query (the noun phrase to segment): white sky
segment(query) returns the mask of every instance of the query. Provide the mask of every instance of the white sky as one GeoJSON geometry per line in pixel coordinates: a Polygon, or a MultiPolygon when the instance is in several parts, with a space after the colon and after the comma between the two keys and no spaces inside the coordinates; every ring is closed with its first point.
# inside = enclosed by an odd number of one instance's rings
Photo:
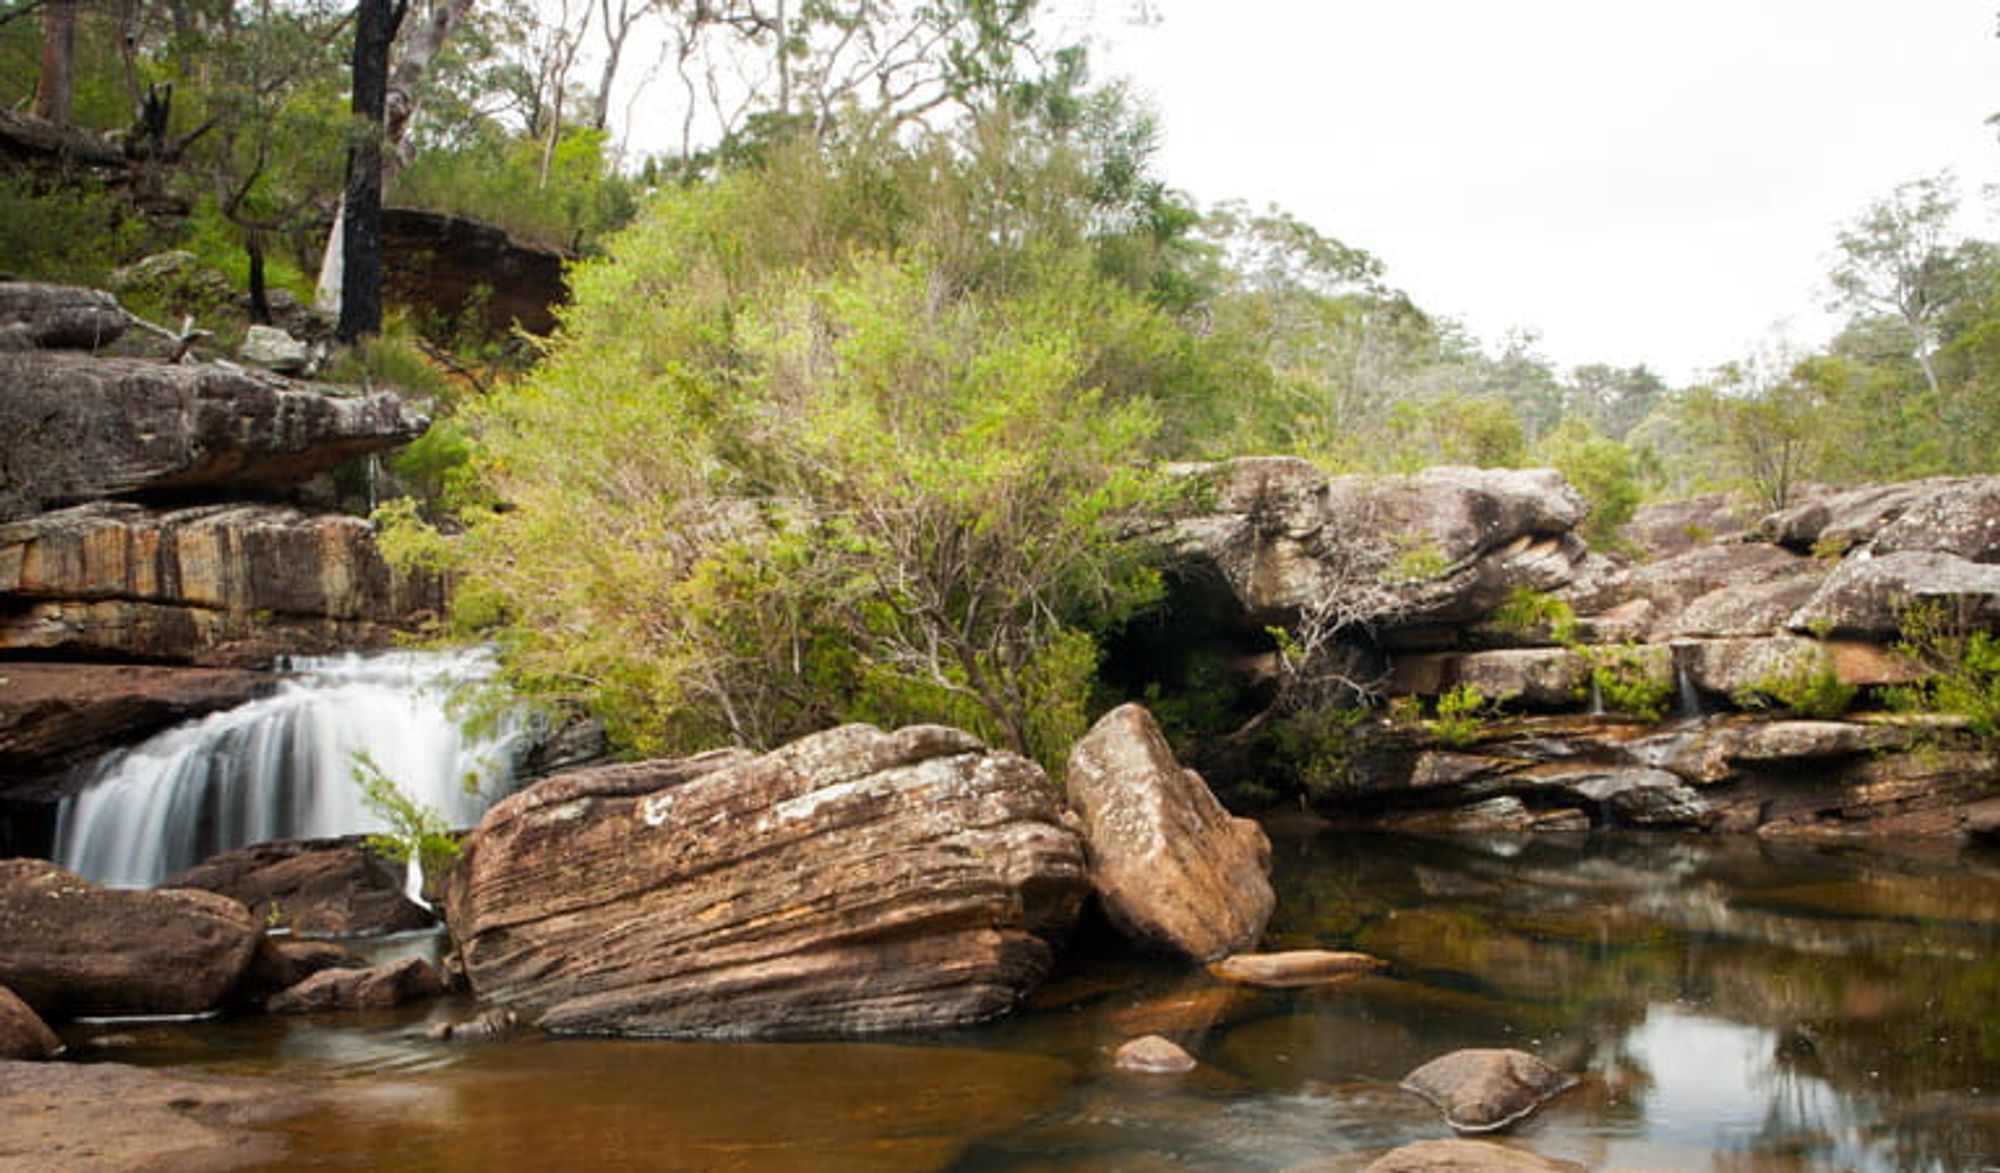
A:
{"type": "Polygon", "coordinates": [[[1540,352],[1564,367],[1595,361],[1648,365],[1677,383],[1768,342],[1775,327],[1806,346],[1824,340],[1833,324],[1821,309],[1836,230],[1901,182],[1949,167],[1958,173],[1972,232],[1992,234],[1984,186],[2000,180],[2000,143],[1983,119],[2000,110],[2000,49],[1994,0],[1533,0],[1143,0],[1158,22],[1134,25],[1131,0],[1080,0],[1096,16],[1095,75],[1126,77],[1161,117],[1163,176],[1205,204],[1231,198],[1278,205],[1386,262],[1389,278],[1429,311],[1459,319],[1490,345],[1516,326],[1541,333],[1540,352]]]}

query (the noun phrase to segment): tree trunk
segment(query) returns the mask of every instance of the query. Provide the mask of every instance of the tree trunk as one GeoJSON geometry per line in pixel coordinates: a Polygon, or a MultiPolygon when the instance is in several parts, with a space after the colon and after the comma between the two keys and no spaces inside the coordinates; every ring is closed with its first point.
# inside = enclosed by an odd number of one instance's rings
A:
{"type": "Polygon", "coordinates": [[[261,231],[252,229],[246,233],[245,246],[248,262],[249,291],[252,322],[263,325],[271,325],[272,319],[267,287],[264,239],[261,231]]]}
{"type": "Polygon", "coordinates": [[[42,36],[40,66],[34,102],[34,113],[57,125],[66,125],[71,121],[76,23],[79,0],[43,0],[41,26],[42,36]]]}
{"type": "Polygon", "coordinates": [[[359,0],[353,59],[352,111],[355,117],[354,138],[348,154],[344,203],[345,221],[342,245],[343,283],[336,337],[347,344],[380,332],[383,314],[381,241],[385,118],[391,48],[406,8],[402,0],[359,0]]]}

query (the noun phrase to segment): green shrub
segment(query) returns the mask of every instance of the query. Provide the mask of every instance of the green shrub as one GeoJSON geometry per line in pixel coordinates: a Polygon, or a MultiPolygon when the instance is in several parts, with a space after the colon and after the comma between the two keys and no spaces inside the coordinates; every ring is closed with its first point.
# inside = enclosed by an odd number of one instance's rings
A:
{"type": "Polygon", "coordinates": [[[1572,645],[1590,663],[1590,675],[1579,700],[1594,694],[1605,712],[1631,717],[1650,723],[1662,722],[1676,700],[1676,686],[1672,674],[1658,672],[1646,648],[1629,644],[1593,646],[1572,645]]]}
{"type": "Polygon", "coordinates": [[[1902,638],[1896,648],[1929,672],[1927,679],[1889,691],[1890,703],[1899,710],[1940,714],[1962,718],[1973,735],[1988,745],[2000,744],[2000,639],[1993,631],[1975,627],[1965,606],[1930,601],[1906,608],[1901,615],[1902,638]]]}
{"type": "Polygon", "coordinates": [[[356,751],[350,765],[351,775],[362,790],[362,805],[390,826],[390,832],[368,835],[367,846],[378,855],[394,863],[406,865],[415,858],[428,896],[460,853],[460,845],[439,811],[412,798],[391,778],[381,770],[366,751],[356,751]]]}
{"type": "Polygon", "coordinates": [[[1517,640],[1526,640],[1545,636],[1562,646],[1573,647],[1576,640],[1576,616],[1568,603],[1542,592],[1521,586],[1513,590],[1489,616],[1489,621],[1501,634],[1517,640]]]}
{"type": "Polygon", "coordinates": [[[1822,719],[1834,718],[1847,711],[1858,694],[1858,687],[1841,681],[1831,650],[1815,643],[1809,647],[1801,646],[1787,652],[1782,663],[1763,674],[1752,684],[1732,694],[1732,701],[1740,708],[1748,710],[1778,708],[1800,716],[1822,719]]]}
{"type": "Polygon", "coordinates": [[[1434,702],[1434,715],[1423,723],[1426,730],[1442,744],[1455,748],[1463,748],[1476,742],[1483,732],[1487,721],[1498,714],[1502,705],[1512,697],[1510,693],[1489,699],[1476,685],[1462,683],[1439,695],[1434,702]]]}

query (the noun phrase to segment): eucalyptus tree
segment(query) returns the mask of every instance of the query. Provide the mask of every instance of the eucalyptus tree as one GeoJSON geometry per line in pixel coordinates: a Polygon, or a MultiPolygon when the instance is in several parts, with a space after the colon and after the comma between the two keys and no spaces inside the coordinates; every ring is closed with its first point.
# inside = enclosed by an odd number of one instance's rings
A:
{"type": "Polygon", "coordinates": [[[1830,279],[1840,304],[1859,314],[1886,316],[1899,323],[1908,336],[1912,353],[1933,396],[1942,390],[1934,360],[1939,319],[1964,294],[1964,271],[1958,256],[1952,222],[1958,207],[1954,178],[1947,172],[1901,183],[1888,198],[1877,201],[1837,236],[1839,255],[1830,279]]]}

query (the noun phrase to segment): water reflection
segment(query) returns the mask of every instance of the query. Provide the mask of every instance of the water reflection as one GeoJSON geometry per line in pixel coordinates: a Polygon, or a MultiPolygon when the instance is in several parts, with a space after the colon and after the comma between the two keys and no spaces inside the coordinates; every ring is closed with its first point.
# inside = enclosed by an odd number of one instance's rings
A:
{"type": "Polygon", "coordinates": [[[523,1169],[1357,1169],[1391,1146],[1445,1134],[1434,1111],[1394,1086],[1416,1064],[1462,1046],[1522,1046],[1585,1077],[1507,1143],[1596,1168],[1715,1170],[1976,1170],[2000,1165],[2000,871],[1990,858],[1662,837],[1455,841],[1359,835],[1280,840],[1273,947],[1365,948],[1390,960],[1387,971],[1317,990],[1261,991],[1221,986],[1184,968],[1099,951],[1058,974],[1023,1014],[980,1029],[891,1044],[739,1045],[527,1039],[484,1047],[424,1041],[426,1021],[471,1007],[442,1005],[417,1016],[158,1026],[106,1054],[149,1062],[280,1073],[327,1081],[339,1107],[304,1121],[287,1168],[523,1169]],[[1175,1037],[1203,1062],[1189,1077],[1142,1079],[1113,1073],[1108,1056],[1122,1040],[1150,1031],[1175,1037]]]}

